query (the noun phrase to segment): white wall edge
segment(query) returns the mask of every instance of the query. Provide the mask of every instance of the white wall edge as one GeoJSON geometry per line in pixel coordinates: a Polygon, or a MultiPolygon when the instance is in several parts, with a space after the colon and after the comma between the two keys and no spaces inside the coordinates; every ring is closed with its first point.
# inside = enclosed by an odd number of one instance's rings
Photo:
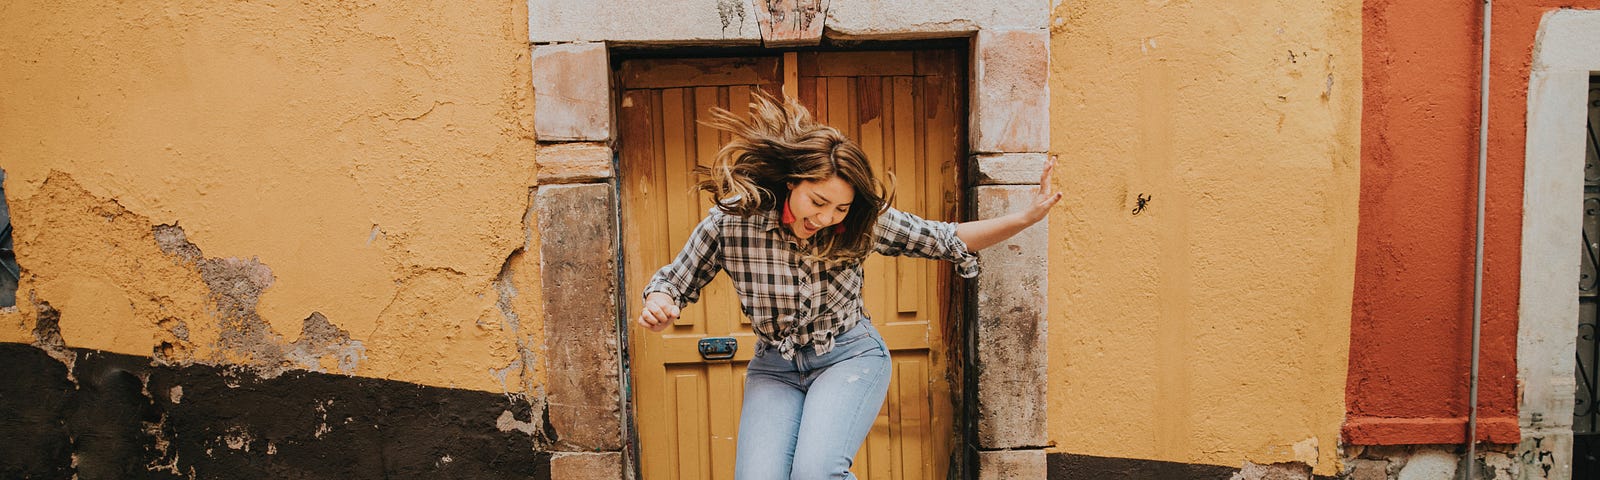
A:
{"type": "Polygon", "coordinates": [[[1562,9],[1549,12],[1542,19],[1533,50],[1533,66],[1529,79],[1524,188],[1518,340],[1519,416],[1523,439],[1521,458],[1552,467],[1547,476],[1539,465],[1524,465],[1528,478],[1569,479],[1571,475],[1571,443],[1578,302],[1576,284],[1580,270],[1581,235],[1586,113],[1590,71],[1600,71],[1600,11],[1562,9]]]}

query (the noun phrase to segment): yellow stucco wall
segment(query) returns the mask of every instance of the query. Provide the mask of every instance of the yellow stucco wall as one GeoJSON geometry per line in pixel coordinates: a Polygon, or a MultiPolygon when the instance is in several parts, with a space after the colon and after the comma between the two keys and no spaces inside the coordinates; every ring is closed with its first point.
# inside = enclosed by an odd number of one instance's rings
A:
{"type": "MultiPolygon", "coordinates": [[[[295,367],[486,391],[514,391],[540,383],[538,365],[520,366],[517,345],[541,346],[537,255],[514,253],[538,241],[524,229],[534,168],[525,1],[371,6],[189,3],[75,6],[35,2],[0,6],[0,151],[24,274],[17,311],[0,312],[0,341],[31,342],[36,299],[57,308],[66,345],[147,356],[166,343],[174,360],[258,365],[284,361],[243,346],[291,346],[314,311],[350,336],[338,352],[359,354],[346,370],[332,352],[295,367]],[[223,319],[202,264],[268,279],[250,317],[223,319]],[[197,262],[164,252],[152,228],[176,224],[203,256],[197,262]],[[258,333],[242,343],[223,340],[243,329],[258,333]]],[[[1057,452],[1226,465],[1306,460],[1321,474],[1334,473],[1343,403],[1356,220],[1360,83],[1360,3],[1352,1],[1276,2],[1061,2],[1052,19],[1052,151],[1062,159],[1056,180],[1068,203],[1051,218],[1050,433],[1057,452]],[[1154,198],[1142,214],[1130,214],[1140,193],[1154,198]]]]}
{"type": "Polygon", "coordinates": [[[1311,463],[1319,475],[1336,473],[1339,429],[1343,416],[1358,196],[1361,3],[1352,0],[1274,2],[1060,2],[1052,21],[1052,152],[1059,155],[1058,180],[1067,206],[1051,217],[1050,336],[1050,431],[1056,452],[1232,466],[1293,461],[1311,463]],[[1141,194],[1151,199],[1142,214],[1131,214],[1141,194]]]}
{"type": "Polygon", "coordinates": [[[517,345],[542,346],[536,254],[514,254],[537,241],[524,229],[535,174],[525,1],[492,1],[383,4],[182,2],[134,3],[22,2],[0,8],[0,157],[16,230],[17,259],[24,269],[17,310],[0,314],[0,341],[33,341],[34,298],[59,310],[61,335],[68,346],[147,356],[167,341],[171,360],[240,363],[270,370],[283,365],[459,388],[517,391],[538,383],[537,365],[521,365],[517,345]],[[349,338],[294,352],[304,321],[316,311],[349,338]],[[202,256],[188,260],[159,248],[155,225],[177,225],[202,256]],[[219,295],[231,297],[240,312],[219,312],[219,295]]]}

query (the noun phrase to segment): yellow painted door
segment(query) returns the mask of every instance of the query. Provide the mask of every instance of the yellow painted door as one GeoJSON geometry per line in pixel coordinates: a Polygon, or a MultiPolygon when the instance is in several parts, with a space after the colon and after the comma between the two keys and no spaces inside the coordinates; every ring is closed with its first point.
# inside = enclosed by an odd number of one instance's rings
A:
{"type": "MultiPolygon", "coordinates": [[[[940,51],[845,53],[791,53],[780,56],[725,59],[627,60],[621,67],[620,141],[624,247],[630,319],[639,315],[638,289],[683,246],[688,233],[710,207],[709,196],[692,191],[692,167],[709,162],[728,136],[698,123],[714,105],[742,114],[754,87],[798,96],[820,120],[839,129],[862,145],[880,176],[895,175],[896,207],[931,219],[956,220],[959,210],[958,160],[964,155],[964,109],[958,52],[940,51]]],[[[731,479],[745,367],[754,351],[755,337],[726,276],[721,274],[704,291],[701,301],[685,309],[678,324],[659,335],[630,325],[629,346],[633,410],[642,474],[646,480],[731,479]],[[703,360],[696,343],[706,337],[737,337],[740,348],[732,360],[703,360]]],[[[895,367],[888,397],[851,470],[863,479],[928,480],[945,478],[954,436],[946,312],[950,304],[948,265],[927,260],[873,256],[865,264],[865,306],[890,347],[895,367]]]]}

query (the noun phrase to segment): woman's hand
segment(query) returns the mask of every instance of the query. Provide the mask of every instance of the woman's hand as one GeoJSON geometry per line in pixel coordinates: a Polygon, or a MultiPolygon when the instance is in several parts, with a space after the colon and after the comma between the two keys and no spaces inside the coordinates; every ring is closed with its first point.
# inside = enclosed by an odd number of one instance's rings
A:
{"type": "Polygon", "coordinates": [[[1047,217],[1050,210],[1062,199],[1062,194],[1053,190],[1050,180],[1054,165],[1053,160],[1044,169],[1035,195],[1024,208],[1003,216],[982,220],[961,223],[957,225],[956,234],[967,246],[970,251],[977,251],[999,243],[1047,217]]]}
{"type": "Polygon", "coordinates": [[[1046,165],[1041,177],[1036,195],[1025,209],[1019,213],[1027,225],[1031,225],[1046,218],[1050,210],[1062,197],[1062,193],[1054,191],[1050,179],[1054,165],[1054,161],[1046,165]]]}
{"type": "Polygon", "coordinates": [[[641,314],[637,321],[638,324],[654,332],[661,332],[676,321],[680,314],[680,310],[675,300],[671,296],[661,292],[653,292],[646,297],[641,314]]]}

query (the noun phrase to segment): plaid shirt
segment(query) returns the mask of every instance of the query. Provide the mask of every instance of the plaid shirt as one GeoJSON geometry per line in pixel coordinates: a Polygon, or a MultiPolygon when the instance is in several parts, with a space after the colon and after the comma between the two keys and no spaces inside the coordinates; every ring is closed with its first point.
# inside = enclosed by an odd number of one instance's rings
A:
{"type": "MultiPolygon", "coordinates": [[[[644,296],[660,291],[676,299],[680,307],[698,301],[701,289],[724,269],[729,275],[740,298],[743,313],[751,318],[762,347],[775,345],[786,359],[792,359],[796,347],[810,344],[818,355],[831,352],[836,336],[851,329],[864,317],[862,295],[863,275],[862,260],[829,261],[805,258],[796,238],[782,227],[777,210],[747,217],[731,216],[714,207],[706,218],[697,225],[676,260],[660,269],[644,288],[644,296]]],[[[880,216],[875,231],[874,252],[890,256],[901,255],[955,261],[957,273],[967,279],[979,274],[978,259],[955,234],[955,223],[935,222],[891,208],[880,216]]]]}

